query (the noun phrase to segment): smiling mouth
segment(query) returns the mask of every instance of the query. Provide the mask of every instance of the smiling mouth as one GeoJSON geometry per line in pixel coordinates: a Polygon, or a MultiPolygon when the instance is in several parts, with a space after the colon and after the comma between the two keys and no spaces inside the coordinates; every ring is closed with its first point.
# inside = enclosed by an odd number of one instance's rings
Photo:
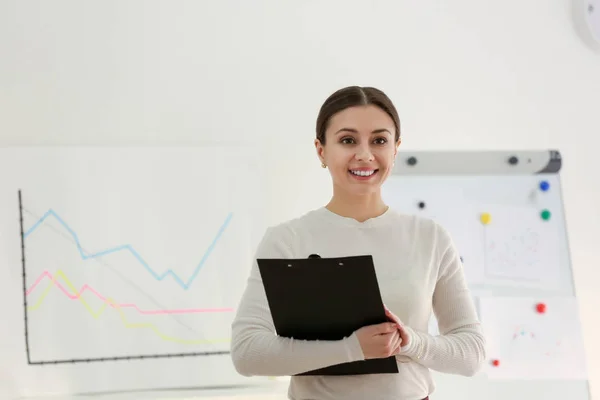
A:
{"type": "Polygon", "coordinates": [[[374,176],[379,170],[377,169],[373,169],[375,170],[349,170],[348,172],[353,176],[357,178],[366,179],[367,179],[374,176]]]}

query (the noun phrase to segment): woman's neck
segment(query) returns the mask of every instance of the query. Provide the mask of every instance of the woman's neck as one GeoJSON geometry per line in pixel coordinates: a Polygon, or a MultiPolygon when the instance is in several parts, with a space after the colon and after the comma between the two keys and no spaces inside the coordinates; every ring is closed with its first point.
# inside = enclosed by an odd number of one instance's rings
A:
{"type": "Polygon", "coordinates": [[[341,216],[352,218],[360,222],[363,222],[371,218],[378,217],[387,211],[388,207],[383,201],[379,193],[375,193],[359,196],[338,195],[340,194],[334,194],[330,201],[325,207],[330,211],[341,216]]]}

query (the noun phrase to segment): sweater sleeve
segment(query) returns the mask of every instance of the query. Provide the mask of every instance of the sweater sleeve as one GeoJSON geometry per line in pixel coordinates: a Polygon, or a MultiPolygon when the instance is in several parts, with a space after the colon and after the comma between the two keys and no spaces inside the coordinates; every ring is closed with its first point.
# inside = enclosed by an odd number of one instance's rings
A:
{"type": "Polygon", "coordinates": [[[439,240],[442,252],[438,277],[433,295],[433,310],[439,325],[440,336],[434,336],[405,326],[410,338],[409,344],[402,348],[402,354],[406,355],[428,368],[441,372],[468,376],[472,376],[480,370],[486,357],[486,341],[478,318],[473,300],[465,278],[461,260],[457,250],[450,236],[444,229],[440,227],[441,234],[439,240]]]}
{"type": "Polygon", "coordinates": [[[236,370],[243,376],[289,376],[332,365],[365,359],[361,347],[355,334],[338,341],[307,341],[277,336],[270,312],[256,258],[294,258],[290,246],[292,232],[283,225],[268,228],[258,247],[248,280],[232,325],[231,356],[236,370]]]}

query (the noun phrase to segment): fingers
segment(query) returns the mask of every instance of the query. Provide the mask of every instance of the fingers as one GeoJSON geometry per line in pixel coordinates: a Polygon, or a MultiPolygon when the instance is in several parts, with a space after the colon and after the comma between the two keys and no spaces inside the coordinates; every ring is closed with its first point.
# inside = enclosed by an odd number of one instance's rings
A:
{"type": "Polygon", "coordinates": [[[394,314],[386,307],[385,308],[385,312],[387,317],[391,319],[394,323],[396,323],[399,328],[402,326],[401,322],[398,317],[394,314]]]}
{"type": "Polygon", "coordinates": [[[399,330],[400,338],[401,336],[402,341],[405,345],[409,343],[409,336],[406,330],[402,327],[399,330]]]}
{"type": "Polygon", "coordinates": [[[394,332],[398,330],[397,324],[393,323],[383,323],[374,326],[375,330],[375,334],[386,334],[394,332]]]}
{"type": "Polygon", "coordinates": [[[403,345],[404,340],[400,334],[398,334],[398,338],[395,342],[395,346],[392,353],[393,355],[400,354],[402,345],[403,345]]]}
{"type": "Polygon", "coordinates": [[[356,332],[364,354],[366,359],[375,358],[384,358],[398,353],[402,340],[400,332],[395,323],[384,323],[382,324],[374,325],[361,328],[356,332]]]}
{"type": "Polygon", "coordinates": [[[408,334],[405,329],[401,325],[391,324],[393,328],[393,332],[384,333],[380,335],[384,342],[382,345],[384,353],[383,357],[385,357],[401,353],[401,347],[409,344],[410,339],[408,334]]]}
{"type": "Polygon", "coordinates": [[[386,353],[385,356],[389,356],[397,354],[399,351],[402,341],[400,334],[397,331],[390,335],[390,339],[386,345],[385,348],[386,353]]]}

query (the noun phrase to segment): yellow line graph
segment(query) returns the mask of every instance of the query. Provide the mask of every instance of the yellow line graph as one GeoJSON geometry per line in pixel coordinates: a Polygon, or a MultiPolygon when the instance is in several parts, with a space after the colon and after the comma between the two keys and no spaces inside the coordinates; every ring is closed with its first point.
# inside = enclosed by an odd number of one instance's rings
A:
{"type": "Polygon", "coordinates": [[[94,319],[98,319],[102,315],[109,305],[113,307],[117,311],[124,326],[131,329],[142,328],[150,329],[163,340],[183,344],[196,344],[219,343],[229,342],[230,338],[224,339],[183,339],[169,336],[161,332],[155,325],[148,323],[132,323],[127,320],[124,313],[119,305],[110,298],[106,298],[102,306],[95,312],[87,301],[81,295],[81,294],[66,276],[62,270],[57,270],[51,281],[44,290],[34,305],[28,306],[28,310],[34,311],[40,308],[52,288],[57,286],[57,278],[60,277],[68,288],[73,292],[71,296],[75,296],[94,319]]]}

